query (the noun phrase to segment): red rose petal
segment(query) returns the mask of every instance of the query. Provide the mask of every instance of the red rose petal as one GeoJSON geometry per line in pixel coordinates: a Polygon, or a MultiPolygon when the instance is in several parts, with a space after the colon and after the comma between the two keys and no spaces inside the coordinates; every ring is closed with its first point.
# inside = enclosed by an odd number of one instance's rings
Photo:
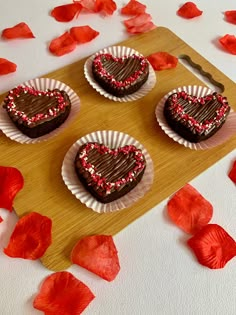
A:
{"type": "Polygon", "coordinates": [[[188,244],[195,254],[200,264],[212,269],[216,269],[223,268],[229,260],[236,256],[236,243],[232,237],[220,226],[216,224],[208,224],[199,231],[191,238],[188,240],[188,244]]]}
{"type": "Polygon", "coordinates": [[[99,35],[99,32],[98,32],[90,27],[91,26],[85,25],[87,26],[81,26],[73,27],[70,29],[70,33],[74,40],[79,44],[80,44],[84,43],[89,42],[99,35]]]}
{"type": "Polygon", "coordinates": [[[151,21],[151,19],[152,19],[150,14],[146,13],[141,13],[143,14],[139,14],[129,19],[123,21],[124,25],[128,28],[135,26],[139,26],[147,23],[151,21]]]}
{"type": "Polygon", "coordinates": [[[51,53],[57,56],[61,56],[69,53],[76,49],[77,43],[70,34],[69,32],[66,32],[60,36],[59,37],[52,40],[49,46],[49,49],[51,53]]]}
{"type": "Polygon", "coordinates": [[[168,214],[171,220],[179,227],[187,233],[194,234],[204,226],[211,220],[213,212],[213,208],[211,204],[193,187],[189,184],[187,184],[175,193],[173,197],[169,200],[167,204],[167,208],[168,214]]]}
{"type": "Polygon", "coordinates": [[[179,8],[177,12],[178,15],[184,18],[190,19],[198,16],[202,15],[203,11],[199,10],[197,6],[192,2],[187,2],[179,8]]]}
{"type": "Polygon", "coordinates": [[[13,203],[14,199],[19,191],[23,188],[24,184],[24,179],[21,173],[17,168],[11,167],[0,166],[0,208],[3,208],[12,211],[13,207],[13,203]]]}
{"type": "Polygon", "coordinates": [[[178,62],[178,58],[166,52],[157,52],[152,54],[147,57],[148,60],[151,64],[154,70],[159,71],[174,68],[177,66],[178,62]]]}
{"type": "Polygon", "coordinates": [[[140,14],[145,13],[146,9],[146,5],[143,4],[135,0],[130,0],[128,3],[128,4],[121,8],[121,14],[126,15],[136,15],[140,14]]]}
{"type": "Polygon", "coordinates": [[[228,10],[230,11],[225,11],[224,14],[226,21],[227,21],[233,24],[236,24],[236,10],[228,10]]]}
{"type": "Polygon", "coordinates": [[[127,28],[127,32],[131,34],[137,34],[144,33],[156,28],[155,24],[152,22],[148,22],[144,24],[143,25],[135,26],[127,28]]]}
{"type": "Polygon", "coordinates": [[[0,217],[0,223],[4,221],[3,220],[1,216],[0,217]]]}
{"type": "MultiPolygon", "coordinates": [[[[78,1],[78,2],[82,5],[83,9],[88,10],[86,11],[96,13],[97,11],[96,12],[97,8],[95,7],[96,1],[94,0],[82,0],[78,1]]],[[[76,0],[72,0],[75,2],[77,2],[76,0]]]]}
{"type": "Polygon", "coordinates": [[[17,67],[18,66],[14,63],[6,59],[2,58],[0,58],[0,75],[5,75],[16,71],[17,67]]]}
{"type": "Polygon", "coordinates": [[[97,12],[101,12],[108,15],[112,15],[117,8],[116,3],[112,0],[96,0],[95,5],[95,11],[97,12]]]}
{"type": "Polygon", "coordinates": [[[68,22],[74,19],[76,15],[77,16],[78,16],[83,7],[82,6],[80,3],[76,2],[75,3],[58,6],[54,8],[51,12],[51,16],[55,18],[57,21],[62,22],[68,22]]]}
{"type": "Polygon", "coordinates": [[[20,23],[10,28],[7,28],[2,31],[2,38],[8,39],[25,38],[35,38],[31,30],[27,24],[23,22],[20,23]]]}
{"type": "Polygon", "coordinates": [[[78,315],[82,313],[89,304],[95,297],[89,288],[82,282],[75,277],[69,272],[65,271],[60,272],[56,272],[48,276],[44,281],[41,287],[39,292],[35,298],[33,302],[34,308],[39,310],[43,312],[47,315],[78,315]]]}
{"type": "Polygon", "coordinates": [[[230,53],[235,55],[236,53],[236,36],[227,34],[226,35],[220,38],[219,41],[222,46],[229,52],[230,52],[230,53]]]}
{"type": "Polygon", "coordinates": [[[236,160],[235,160],[230,171],[228,175],[231,180],[236,184],[236,160]]]}
{"type": "Polygon", "coordinates": [[[71,255],[71,259],[72,263],[76,264],[94,273],[104,279],[108,281],[114,280],[118,273],[120,269],[119,261],[116,247],[113,240],[112,236],[106,235],[94,235],[92,236],[85,237],[77,242],[72,251],[71,255]]]}
{"type": "Polygon", "coordinates": [[[47,217],[35,212],[33,212],[24,216],[17,222],[14,230],[10,238],[8,246],[4,249],[4,253],[10,257],[28,259],[35,260],[43,256],[43,255],[51,243],[51,235],[52,221],[47,217]]]}

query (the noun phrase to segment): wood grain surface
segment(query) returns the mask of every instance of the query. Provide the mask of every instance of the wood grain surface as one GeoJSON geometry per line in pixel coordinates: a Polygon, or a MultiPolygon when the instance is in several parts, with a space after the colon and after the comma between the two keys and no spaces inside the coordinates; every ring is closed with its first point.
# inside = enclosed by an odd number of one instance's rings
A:
{"type": "MultiPolygon", "coordinates": [[[[84,76],[84,65],[86,58],[43,76],[61,81],[70,86],[79,96],[81,100],[81,110],[75,119],[66,130],[48,141],[36,144],[20,144],[7,138],[4,134],[0,134],[0,164],[17,167],[22,173],[25,179],[25,186],[15,199],[14,205],[16,212],[20,217],[32,211],[38,212],[51,218],[53,222],[53,243],[40,261],[50,270],[63,270],[70,266],[70,253],[77,240],[84,236],[101,233],[114,235],[166,198],[186,183],[205,170],[236,147],[236,135],[223,144],[208,150],[191,150],[175,142],[163,133],[155,118],[155,107],[162,97],[171,90],[177,87],[185,85],[206,85],[180,63],[175,69],[156,72],[157,81],[153,90],[143,98],[134,102],[122,103],[110,101],[99,94],[89,85],[84,76]],[[75,198],[65,185],[61,176],[61,166],[66,153],[73,143],[83,136],[96,130],[116,130],[129,134],[145,146],[152,158],[154,165],[154,181],[149,192],[131,207],[117,212],[105,214],[99,214],[88,208],[75,198]]],[[[166,51],[178,57],[184,54],[188,55],[217,81],[221,83],[225,88],[224,92],[235,111],[236,105],[235,83],[228,78],[168,29],[159,27],[148,33],[134,36],[119,44],[133,48],[146,56],[157,51],[166,51]]],[[[4,98],[2,94],[0,101],[4,98]]]]}

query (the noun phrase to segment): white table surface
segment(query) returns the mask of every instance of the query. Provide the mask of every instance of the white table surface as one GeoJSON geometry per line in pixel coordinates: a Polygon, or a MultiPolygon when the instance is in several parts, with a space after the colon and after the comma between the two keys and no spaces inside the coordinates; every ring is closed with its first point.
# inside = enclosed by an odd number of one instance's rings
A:
{"type": "MultiPolygon", "coordinates": [[[[76,266],[67,269],[78,278],[86,283],[97,297],[83,313],[90,315],[128,315],[132,314],[165,315],[236,314],[236,258],[232,260],[221,270],[211,270],[198,264],[192,254],[183,243],[187,236],[167,220],[165,213],[165,200],[114,237],[119,253],[121,270],[115,281],[109,283],[76,266]]],[[[129,37],[122,22],[126,17],[120,15],[118,10],[110,17],[102,17],[96,14],[84,15],[68,23],[58,23],[48,13],[55,6],[70,2],[55,0],[48,1],[10,0],[6,1],[0,0],[0,31],[23,21],[27,23],[35,35],[35,39],[7,41],[0,39],[0,58],[6,58],[18,64],[17,72],[0,77],[0,94],[26,80],[37,77],[87,56],[102,48],[116,43],[129,37]],[[61,57],[56,57],[50,54],[47,49],[49,42],[71,27],[88,24],[101,33],[92,43],[81,45],[72,53],[61,57]]],[[[227,23],[224,19],[223,11],[236,9],[235,0],[224,1],[218,0],[210,1],[200,0],[195,2],[203,12],[202,16],[192,20],[186,20],[176,16],[176,11],[183,2],[175,0],[155,1],[142,0],[156,25],[168,27],[203,56],[234,81],[236,81],[236,57],[223,50],[218,43],[218,38],[228,34],[236,35],[236,25],[227,23]]],[[[52,273],[42,266],[39,261],[30,261],[10,258],[3,254],[3,249],[7,244],[14,226],[18,219],[15,213],[10,213],[0,208],[0,214],[4,220],[0,225],[0,315],[38,315],[43,313],[32,308],[32,302],[44,277],[52,273]]],[[[221,225],[236,239],[235,228],[236,224],[235,207],[236,202],[235,185],[230,182],[226,175],[232,162],[236,157],[236,149],[223,159],[191,182],[214,205],[214,215],[212,221],[221,225]],[[209,183],[213,177],[215,185],[214,191],[209,183]]],[[[128,2],[116,0],[118,9],[128,2]]]]}

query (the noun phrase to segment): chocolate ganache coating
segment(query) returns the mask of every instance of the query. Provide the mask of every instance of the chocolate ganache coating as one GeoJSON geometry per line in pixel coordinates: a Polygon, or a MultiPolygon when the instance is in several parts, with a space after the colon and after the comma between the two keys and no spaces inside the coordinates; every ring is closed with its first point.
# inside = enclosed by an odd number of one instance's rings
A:
{"type": "Polygon", "coordinates": [[[215,92],[200,98],[188,94],[184,91],[174,93],[169,96],[164,105],[164,115],[168,124],[172,127],[171,128],[188,141],[195,143],[205,140],[214,135],[222,126],[224,124],[231,109],[228,103],[227,98],[215,92]]]}
{"type": "Polygon", "coordinates": [[[10,91],[4,100],[3,106],[6,110],[9,116],[12,121],[20,131],[31,138],[36,138],[46,134],[59,127],[67,118],[71,109],[71,103],[69,97],[65,91],[61,91],[58,89],[42,91],[36,90],[35,88],[26,86],[18,86],[10,91]]]}
{"type": "Polygon", "coordinates": [[[80,180],[85,187],[95,198],[103,203],[107,203],[117,199],[129,192],[132,189],[139,183],[143,175],[146,165],[145,158],[141,151],[134,146],[127,146],[116,149],[111,149],[99,143],[88,143],[81,146],[76,156],[74,166],[75,164],[75,170],[80,180]]]}
{"type": "Polygon", "coordinates": [[[125,56],[121,58],[114,57],[110,54],[99,54],[94,58],[92,66],[92,71],[95,79],[106,91],[115,96],[121,97],[135,92],[147,81],[149,74],[149,63],[145,57],[134,54],[127,57],[125,56]]]}

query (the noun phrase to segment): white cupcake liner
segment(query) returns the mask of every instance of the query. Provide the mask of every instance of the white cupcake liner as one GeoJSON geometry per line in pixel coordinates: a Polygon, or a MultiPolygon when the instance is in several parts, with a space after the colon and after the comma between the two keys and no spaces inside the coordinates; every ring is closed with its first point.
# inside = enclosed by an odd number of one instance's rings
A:
{"type": "Polygon", "coordinates": [[[70,99],[71,103],[71,110],[69,115],[65,122],[58,128],[47,134],[43,136],[36,138],[31,138],[23,134],[14,124],[9,117],[5,109],[2,107],[3,103],[0,106],[0,129],[6,136],[15,141],[24,144],[32,144],[41,142],[50,139],[58,134],[69,125],[79,112],[80,108],[80,100],[77,94],[68,86],[62,82],[53,79],[47,78],[36,78],[25,82],[20,85],[25,86],[29,86],[33,87],[38,90],[44,91],[48,89],[57,89],[64,90],[68,95],[70,99]]]}
{"type": "Polygon", "coordinates": [[[116,131],[105,130],[101,131],[97,131],[87,135],[76,141],[70,148],[65,156],[62,166],[62,177],[65,184],[72,193],[78,199],[89,208],[98,213],[107,213],[117,211],[126,208],[130,206],[144,196],[149,189],[153,181],[154,174],[153,169],[153,163],[150,156],[147,151],[138,141],[126,134],[116,131]],[[105,145],[111,148],[115,148],[122,147],[126,145],[135,145],[137,148],[142,150],[146,160],[146,168],[143,177],[136,187],[124,196],[110,203],[104,204],[96,200],[84,187],[77,177],[74,167],[74,161],[77,153],[81,145],[82,145],[88,142],[97,142],[105,145]]]}
{"type": "MultiPolygon", "coordinates": [[[[84,74],[90,85],[99,93],[105,97],[111,100],[119,102],[123,102],[134,101],[143,97],[149,92],[153,89],[156,83],[156,75],[154,69],[149,62],[149,75],[148,79],[138,91],[129,95],[122,97],[117,97],[111,94],[110,94],[101,87],[94,78],[92,71],[92,64],[93,60],[97,53],[87,59],[84,66],[84,74]]],[[[99,51],[98,54],[103,53],[109,53],[114,56],[119,58],[123,56],[131,56],[132,54],[136,54],[142,56],[139,52],[131,48],[123,46],[110,46],[99,51]]]]}
{"type": "Polygon", "coordinates": [[[222,127],[211,137],[205,140],[198,143],[194,143],[190,142],[183,138],[174,131],[172,129],[167,123],[163,113],[165,103],[168,97],[172,94],[176,92],[184,91],[189,94],[198,97],[202,97],[208,94],[212,94],[214,91],[206,87],[194,85],[195,86],[185,86],[179,87],[171,91],[162,98],[156,107],[155,114],[158,122],[162,130],[171,138],[175,141],[184,146],[191,149],[200,150],[209,149],[219,145],[227,141],[230,137],[236,133],[236,113],[234,113],[232,109],[231,111],[222,127]]]}

